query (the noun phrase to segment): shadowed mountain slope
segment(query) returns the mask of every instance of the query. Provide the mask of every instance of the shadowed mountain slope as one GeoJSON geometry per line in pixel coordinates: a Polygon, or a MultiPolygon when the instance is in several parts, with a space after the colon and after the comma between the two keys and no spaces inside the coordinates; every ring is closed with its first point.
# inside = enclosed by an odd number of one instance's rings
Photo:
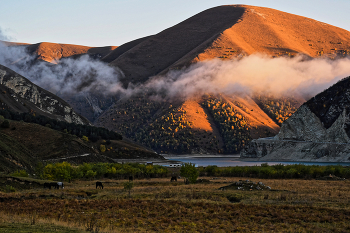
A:
{"type": "MultiPolygon", "coordinates": [[[[75,164],[81,164],[85,162],[114,162],[114,159],[136,158],[141,159],[148,159],[152,158],[163,159],[163,157],[153,152],[142,147],[127,139],[113,140],[106,141],[101,139],[94,142],[87,140],[83,140],[77,136],[70,134],[66,129],[66,132],[55,130],[49,127],[45,127],[37,124],[20,121],[9,120],[10,128],[0,128],[0,172],[12,172],[20,169],[24,169],[33,171],[38,162],[47,162],[52,163],[66,161],[75,164]],[[104,153],[99,149],[102,144],[106,147],[104,153]]],[[[4,121],[1,116],[0,124],[4,121]]]]}

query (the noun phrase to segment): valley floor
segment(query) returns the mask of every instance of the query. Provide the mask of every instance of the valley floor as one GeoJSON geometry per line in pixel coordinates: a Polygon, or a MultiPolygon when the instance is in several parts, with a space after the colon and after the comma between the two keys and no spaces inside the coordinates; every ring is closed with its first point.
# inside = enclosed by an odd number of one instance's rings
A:
{"type": "Polygon", "coordinates": [[[249,178],[224,178],[200,177],[210,182],[186,185],[180,180],[171,183],[169,178],[158,178],[135,180],[133,189],[130,194],[124,190],[123,185],[126,180],[102,180],[105,188],[96,190],[94,181],[77,181],[65,184],[65,189],[55,190],[36,188],[8,193],[0,193],[0,207],[1,211],[0,230],[4,229],[8,232],[30,232],[25,230],[31,229],[36,232],[50,231],[56,227],[58,232],[169,232],[250,232],[254,231],[269,232],[350,232],[350,184],[348,180],[339,181],[288,179],[252,179],[255,183],[260,181],[273,189],[260,191],[220,190],[218,189],[239,180],[245,180],[249,178]],[[23,231],[11,231],[11,229],[22,229],[23,231]]]}

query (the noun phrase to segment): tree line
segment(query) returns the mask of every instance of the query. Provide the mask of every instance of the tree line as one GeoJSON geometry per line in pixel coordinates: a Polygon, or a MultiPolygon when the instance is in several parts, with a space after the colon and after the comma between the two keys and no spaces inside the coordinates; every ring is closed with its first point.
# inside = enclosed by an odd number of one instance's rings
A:
{"type": "Polygon", "coordinates": [[[0,115],[9,120],[22,121],[29,123],[33,123],[52,128],[52,129],[60,131],[64,131],[73,135],[75,135],[81,138],[86,135],[90,141],[95,142],[101,138],[107,140],[121,140],[123,139],[122,135],[104,128],[87,125],[83,125],[65,122],[66,121],[60,121],[53,119],[40,115],[36,116],[35,114],[31,113],[18,113],[10,111],[5,109],[0,109],[0,115]]]}
{"type": "Polygon", "coordinates": [[[343,178],[350,178],[350,166],[332,165],[327,166],[309,165],[297,164],[289,165],[285,165],[281,164],[273,165],[263,164],[260,166],[246,166],[226,167],[222,168],[215,166],[208,166],[204,168],[199,168],[199,172],[200,176],[211,176],[234,177],[242,177],[265,178],[279,179],[288,178],[300,178],[304,179],[319,178],[324,177],[335,176],[343,178]]]}
{"type": "Polygon", "coordinates": [[[37,165],[35,173],[39,178],[44,179],[62,181],[67,181],[79,179],[88,179],[107,178],[124,179],[130,176],[137,178],[148,178],[165,177],[169,171],[166,167],[158,165],[149,165],[134,163],[126,163],[122,164],[116,163],[84,163],[80,165],[75,166],[67,162],[63,162],[61,163],[51,163],[44,166],[41,162],[37,165]]]}

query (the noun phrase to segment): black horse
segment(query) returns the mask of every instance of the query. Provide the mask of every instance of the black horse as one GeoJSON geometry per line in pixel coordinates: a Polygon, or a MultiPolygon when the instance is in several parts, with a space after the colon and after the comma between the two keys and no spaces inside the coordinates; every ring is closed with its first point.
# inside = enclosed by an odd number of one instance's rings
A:
{"type": "Polygon", "coordinates": [[[129,176],[129,182],[133,182],[133,176],[129,176]]]}
{"type": "Polygon", "coordinates": [[[103,189],[103,185],[102,182],[98,182],[100,181],[96,182],[96,190],[99,186],[102,190],[103,189]]]}
{"type": "Polygon", "coordinates": [[[172,176],[170,181],[173,182],[173,181],[177,182],[177,176],[172,176]]]}
{"type": "Polygon", "coordinates": [[[44,183],[44,188],[52,189],[50,188],[53,187],[55,189],[59,189],[60,185],[59,187],[58,183],[54,182],[49,182],[51,183],[44,183]]]}

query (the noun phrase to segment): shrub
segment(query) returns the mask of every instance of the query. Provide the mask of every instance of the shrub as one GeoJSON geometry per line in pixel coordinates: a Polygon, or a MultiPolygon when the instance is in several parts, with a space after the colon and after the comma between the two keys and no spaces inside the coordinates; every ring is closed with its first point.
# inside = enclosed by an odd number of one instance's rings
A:
{"type": "Polygon", "coordinates": [[[24,170],[20,170],[20,171],[17,170],[16,172],[12,173],[12,176],[21,177],[28,177],[28,173],[24,170]]]}
{"type": "Polygon", "coordinates": [[[134,183],[129,181],[127,182],[125,182],[123,183],[124,189],[128,191],[129,193],[129,199],[131,196],[131,191],[134,186],[134,183]]]}
{"type": "Polygon", "coordinates": [[[16,190],[13,186],[9,185],[6,185],[5,188],[5,192],[9,193],[10,192],[16,192],[16,190]]]}
{"type": "Polygon", "coordinates": [[[1,124],[0,126],[3,128],[9,128],[10,126],[10,124],[8,120],[4,120],[1,124]]]}
{"type": "Polygon", "coordinates": [[[88,142],[89,140],[87,136],[82,136],[82,140],[88,142]]]}
{"type": "Polygon", "coordinates": [[[242,200],[242,196],[238,194],[229,194],[228,196],[227,194],[227,199],[232,203],[236,203],[241,201],[242,200]]]}
{"type": "Polygon", "coordinates": [[[199,173],[196,167],[195,168],[195,164],[189,163],[184,163],[181,168],[180,171],[180,175],[188,179],[189,182],[193,184],[194,182],[195,184],[198,177],[199,173]]]}
{"type": "Polygon", "coordinates": [[[100,146],[100,150],[103,154],[106,150],[106,146],[102,144],[100,146]]]}

